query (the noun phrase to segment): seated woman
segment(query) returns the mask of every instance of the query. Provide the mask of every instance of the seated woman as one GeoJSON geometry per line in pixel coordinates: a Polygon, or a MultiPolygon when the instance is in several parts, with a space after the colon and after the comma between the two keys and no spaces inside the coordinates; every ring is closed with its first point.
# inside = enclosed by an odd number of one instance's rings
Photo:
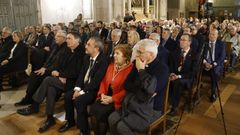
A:
{"type": "Polygon", "coordinates": [[[90,109],[91,121],[94,132],[94,134],[99,135],[105,135],[107,130],[107,123],[108,117],[115,109],[117,110],[121,107],[121,103],[124,96],[125,96],[126,92],[123,85],[125,81],[126,78],[131,70],[133,66],[131,62],[130,63],[131,53],[132,53],[131,48],[127,45],[119,45],[115,47],[114,52],[115,52],[114,57],[114,62],[109,65],[106,73],[105,76],[101,82],[100,87],[98,94],[97,99],[90,109]]]}
{"type": "Polygon", "coordinates": [[[15,31],[12,33],[12,37],[15,44],[11,50],[9,55],[8,58],[2,61],[1,60],[0,71],[0,87],[2,90],[2,76],[9,73],[14,72],[20,71],[24,71],[27,65],[27,49],[26,45],[22,42],[23,37],[21,32],[15,31]]]}

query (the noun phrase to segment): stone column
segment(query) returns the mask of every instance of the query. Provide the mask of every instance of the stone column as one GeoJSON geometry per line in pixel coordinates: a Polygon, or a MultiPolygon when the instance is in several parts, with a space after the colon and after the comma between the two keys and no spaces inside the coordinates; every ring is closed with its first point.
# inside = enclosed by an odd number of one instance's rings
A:
{"type": "Polygon", "coordinates": [[[155,14],[155,19],[159,19],[158,18],[159,14],[158,16],[159,12],[159,0],[155,0],[154,2],[155,14]]]}
{"type": "Polygon", "coordinates": [[[145,0],[145,5],[144,3],[145,7],[144,5],[145,9],[144,7],[145,11],[144,9],[145,16],[146,14],[148,17],[149,13],[149,0],[145,0]]]}
{"type": "Polygon", "coordinates": [[[167,0],[159,0],[159,9],[158,7],[159,11],[159,19],[167,19],[167,0]]]}
{"type": "Polygon", "coordinates": [[[93,0],[94,20],[102,20],[104,22],[111,22],[113,18],[113,0],[93,0]]]}
{"type": "Polygon", "coordinates": [[[131,3],[132,5],[131,1],[133,0],[127,0],[127,10],[130,14],[131,10],[131,3]]]}

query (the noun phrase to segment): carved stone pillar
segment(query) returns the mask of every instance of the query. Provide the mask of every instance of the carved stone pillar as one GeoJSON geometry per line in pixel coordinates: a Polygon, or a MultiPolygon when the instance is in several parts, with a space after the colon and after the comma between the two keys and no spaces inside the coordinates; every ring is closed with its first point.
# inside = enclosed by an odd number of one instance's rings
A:
{"type": "Polygon", "coordinates": [[[145,0],[145,7],[144,5],[145,9],[144,7],[145,11],[144,9],[145,16],[146,14],[148,17],[149,13],[149,0],[145,0]]]}
{"type": "Polygon", "coordinates": [[[131,6],[132,2],[131,4],[132,0],[127,0],[127,11],[130,12],[131,12],[132,8],[131,10],[131,6]]]}
{"type": "Polygon", "coordinates": [[[157,19],[167,19],[167,0],[159,0],[159,9],[158,7],[159,11],[159,18],[157,19]]]}

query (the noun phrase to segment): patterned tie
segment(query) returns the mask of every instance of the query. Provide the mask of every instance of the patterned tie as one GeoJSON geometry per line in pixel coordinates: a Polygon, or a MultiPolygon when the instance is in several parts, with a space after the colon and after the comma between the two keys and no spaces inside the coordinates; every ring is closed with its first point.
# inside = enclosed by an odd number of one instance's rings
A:
{"type": "Polygon", "coordinates": [[[90,59],[90,62],[89,67],[86,74],[84,78],[84,83],[89,83],[90,82],[90,78],[89,74],[93,66],[94,60],[92,59],[90,59]]]}
{"type": "Polygon", "coordinates": [[[180,56],[180,63],[178,69],[179,72],[182,70],[184,62],[184,55],[185,51],[182,50],[180,56]]]}
{"type": "Polygon", "coordinates": [[[212,58],[211,57],[213,56],[211,56],[213,53],[213,43],[211,42],[210,41],[208,53],[207,62],[210,63],[212,62],[212,58]]]}

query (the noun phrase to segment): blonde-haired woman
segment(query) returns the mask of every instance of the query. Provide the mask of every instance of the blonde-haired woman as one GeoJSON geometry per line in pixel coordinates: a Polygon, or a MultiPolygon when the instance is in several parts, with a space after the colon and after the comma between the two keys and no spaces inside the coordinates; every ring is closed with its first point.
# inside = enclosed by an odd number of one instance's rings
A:
{"type": "Polygon", "coordinates": [[[2,81],[2,76],[9,73],[14,72],[20,71],[24,71],[27,65],[27,49],[26,45],[22,42],[23,37],[22,33],[18,31],[14,31],[12,34],[13,42],[14,40],[14,45],[10,52],[9,56],[5,59],[1,61],[0,70],[0,87],[2,90],[2,85],[1,87],[2,81]]]}

